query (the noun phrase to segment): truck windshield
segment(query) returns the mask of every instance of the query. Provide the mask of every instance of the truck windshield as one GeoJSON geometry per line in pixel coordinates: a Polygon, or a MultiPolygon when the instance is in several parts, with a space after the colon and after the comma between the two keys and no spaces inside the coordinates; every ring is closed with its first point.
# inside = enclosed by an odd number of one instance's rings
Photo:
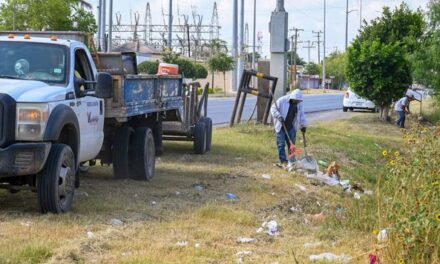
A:
{"type": "Polygon", "coordinates": [[[39,43],[23,42],[17,42],[5,41],[0,43],[0,78],[20,79],[41,81],[49,83],[66,83],[67,49],[66,47],[59,45],[39,43]]]}

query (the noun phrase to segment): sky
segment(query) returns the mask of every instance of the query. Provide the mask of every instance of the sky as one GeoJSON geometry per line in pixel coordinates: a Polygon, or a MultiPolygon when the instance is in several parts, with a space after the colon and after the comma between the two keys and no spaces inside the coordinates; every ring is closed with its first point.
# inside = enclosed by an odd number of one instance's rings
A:
{"type": "MultiPolygon", "coordinates": [[[[322,31],[324,23],[323,17],[324,9],[324,0],[285,0],[285,8],[289,16],[289,29],[293,27],[303,29],[299,34],[298,41],[304,42],[317,40],[312,31],[322,31]]],[[[336,50],[343,51],[345,47],[345,22],[346,0],[327,0],[326,39],[326,54],[336,50]]],[[[122,23],[127,24],[130,20],[130,11],[139,12],[142,22],[144,17],[146,3],[150,2],[152,12],[153,24],[163,24],[162,12],[168,15],[168,0],[114,0],[114,11],[122,14],[122,23]]],[[[269,24],[271,13],[276,7],[276,0],[257,0],[257,11],[256,31],[263,34],[262,45],[263,57],[269,56],[270,43],[269,24]]],[[[174,23],[177,23],[177,7],[181,14],[191,14],[194,7],[201,14],[207,23],[211,21],[213,5],[215,1],[211,0],[174,0],[173,14],[175,14],[174,23]]],[[[232,26],[233,0],[217,0],[220,24],[221,25],[220,38],[226,40],[230,46],[232,38],[232,26]]],[[[362,18],[368,21],[380,15],[383,6],[395,7],[400,4],[402,0],[362,0],[362,18]]],[[[349,12],[348,29],[348,36],[349,42],[357,35],[360,25],[360,16],[359,12],[360,0],[349,0],[349,12]]],[[[252,46],[253,18],[253,0],[243,0],[245,11],[245,23],[249,23],[250,34],[249,39],[252,46]]],[[[421,7],[424,10],[429,0],[405,0],[412,10],[421,7]]],[[[299,43],[298,48],[298,55],[308,61],[308,49],[304,48],[308,43],[299,43]]],[[[318,53],[316,48],[310,50],[310,60],[316,62],[318,59],[318,53]]],[[[96,7],[98,0],[89,0],[96,7]]],[[[294,33],[289,32],[289,37],[294,33]]],[[[321,46],[321,58],[323,51],[321,46]]],[[[242,0],[238,0],[239,5],[242,0]]]]}

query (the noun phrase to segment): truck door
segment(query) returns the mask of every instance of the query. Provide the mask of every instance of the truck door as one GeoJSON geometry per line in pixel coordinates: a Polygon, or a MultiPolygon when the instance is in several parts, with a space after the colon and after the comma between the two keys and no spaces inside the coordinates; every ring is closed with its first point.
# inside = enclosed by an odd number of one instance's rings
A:
{"type": "Polygon", "coordinates": [[[86,95],[85,92],[94,90],[94,84],[91,82],[95,81],[96,76],[94,76],[87,54],[84,49],[80,48],[75,50],[75,64],[74,62],[75,79],[83,79],[87,82],[79,87],[85,94],[77,97],[76,108],[77,114],[79,118],[80,134],[81,139],[79,160],[80,162],[90,160],[95,158],[99,152],[103,143],[104,135],[103,129],[104,123],[104,104],[103,100],[93,96],[86,95]]]}

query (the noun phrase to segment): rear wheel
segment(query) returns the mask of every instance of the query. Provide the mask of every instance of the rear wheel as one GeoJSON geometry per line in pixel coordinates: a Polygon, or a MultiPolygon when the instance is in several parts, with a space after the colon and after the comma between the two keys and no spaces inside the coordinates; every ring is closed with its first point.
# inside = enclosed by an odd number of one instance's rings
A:
{"type": "Polygon", "coordinates": [[[72,150],[69,146],[62,144],[54,144],[51,149],[48,159],[44,168],[37,176],[37,189],[40,211],[43,213],[53,213],[58,214],[67,212],[71,209],[73,201],[75,186],[75,180],[76,170],[75,157],[72,150]]]}
{"type": "Polygon", "coordinates": [[[348,110],[348,108],[347,107],[343,107],[343,112],[347,112],[348,110]]]}
{"type": "Polygon", "coordinates": [[[119,179],[124,179],[129,178],[130,172],[130,164],[129,151],[131,139],[134,132],[132,128],[127,126],[124,126],[117,129],[114,137],[112,153],[113,165],[114,178],[119,179]]]}
{"type": "Polygon", "coordinates": [[[206,151],[206,138],[207,140],[206,126],[204,122],[199,121],[199,122],[196,123],[194,130],[194,153],[197,154],[204,154],[206,151]]]}
{"type": "Polygon", "coordinates": [[[145,181],[149,181],[154,177],[155,169],[155,146],[153,134],[150,128],[141,127],[136,129],[132,142],[131,149],[131,158],[133,166],[131,172],[131,178],[135,180],[145,181]]]}
{"type": "Polygon", "coordinates": [[[354,108],[349,108],[350,112],[353,112],[354,110],[354,108]]]}
{"type": "Polygon", "coordinates": [[[212,140],[212,122],[211,118],[205,117],[200,120],[205,123],[206,129],[206,135],[207,133],[206,140],[206,151],[210,151],[211,150],[212,140]]]}

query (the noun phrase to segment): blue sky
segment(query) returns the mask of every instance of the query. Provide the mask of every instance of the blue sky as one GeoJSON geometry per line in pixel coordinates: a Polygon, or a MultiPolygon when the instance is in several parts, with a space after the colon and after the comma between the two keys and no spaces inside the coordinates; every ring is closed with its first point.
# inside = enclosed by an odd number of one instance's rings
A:
{"type": "MultiPolygon", "coordinates": [[[[299,41],[316,40],[311,31],[316,31],[323,30],[323,4],[324,0],[285,0],[285,6],[286,10],[289,14],[289,28],[295,27],[305,29],[300,34],[299,41]]],[[[344,50],[345,42],[345,6],[346,0],[327,0],[327,44],[326,53],[332,52],[336,49],[340,50],[344,50]]],[[[270,35],[268,31],[268,25],[271,13],[275,8],[276,4],[276,0],[257,0],[257,32],[262,32],[263,36],[263,56],[269,56],[270,35]]],[[[210,21],[214,1],[210,0],[174,0],[174,14],[177,14],[177,5],[181,14],[190,14],[194,5],[196,9],[204,18],[204,21],[210,21]]],[[[232,35],[232,0],[217,0],[218,5],[221,29],[221,38],[231,43],[232,35]]],[[[122,14],[123,18],[123,23],[129,23],[130,17],[130,10],[139,12],[143,21],[145,6],[148,1],[142,0],[114,0],[114,9],[122,14]]],[[[394,7],[402,2],[401,0],[362,0],[362,17],[368,21],[378,16],[383,6],[387,6],[394,7]]],[[[349,14],[349,29],[348,31],[349,41],[355,37],[359,29],[359,0],[349,0],[349,10],[355,10],[349,14]]],[[[168,0],[153,0],[148,2],[150,2],[152,10],[153,23],[162,23],[162,10],[166,15],[168,12],[168,0]]],[[[252,41],[253,0],[244,0],[245,12],[245,22],[249,23],[250,35],[250,45],[252,41]]],[[[425,9],[429,0],[407,0],[406,3],[413,9],[420,7],[425,9]]],[[[307,44],[298,44],[298,53],[307,61],[307,49],[301,48],[307,44]]],[[[311,61],[317,61],[317,48],[311,50],[311,61]]],[[[99,0],[91,0],[90,2],[96,6],[99,0]]],[[[177,17],[174,21],[177,23],[177,17]]]]}

